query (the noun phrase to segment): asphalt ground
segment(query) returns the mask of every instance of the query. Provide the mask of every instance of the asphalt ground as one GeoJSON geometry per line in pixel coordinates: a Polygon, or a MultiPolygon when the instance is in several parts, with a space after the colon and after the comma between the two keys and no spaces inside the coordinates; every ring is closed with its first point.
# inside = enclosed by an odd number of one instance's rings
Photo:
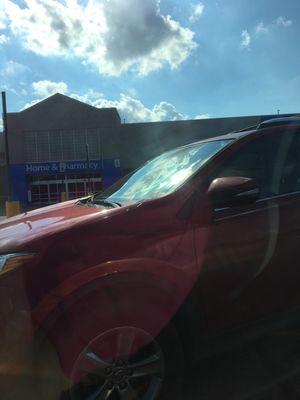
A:
{"type": "Polygon", "coordinates": [[[244,346],[234,351],[229,351],[205,360],[192,371],[186,383],[183,399],[192,400],[218,400],[300,400],[300,329],[276,333],[244,346]]]}

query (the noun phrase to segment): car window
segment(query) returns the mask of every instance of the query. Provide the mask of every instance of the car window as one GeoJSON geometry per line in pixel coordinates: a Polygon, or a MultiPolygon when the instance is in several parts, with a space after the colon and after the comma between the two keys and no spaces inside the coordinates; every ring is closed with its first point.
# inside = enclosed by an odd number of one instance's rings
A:
{"type": "Polygon", "coordinates": [[[300,137],[299,132],[291,138],[290,145],[287,152],[281,173],[278,194],[285,194],[300,191],[300,137]]]}
{"type": "Polygon", "coordinates": [[[240,176],[254,179],[257,183],[260,190],[260,199],[280,194],[291,190],[293,185],[296,185],[297,178],[296,165],[295,157],[297,154],[297,149],[292,143],[292,135],[288,133],[279,133],[272,135],[266,135],[257,138],[247,143],[237,150],[237,152],[224,162],[217,170],[214,177],[240,176]]]}

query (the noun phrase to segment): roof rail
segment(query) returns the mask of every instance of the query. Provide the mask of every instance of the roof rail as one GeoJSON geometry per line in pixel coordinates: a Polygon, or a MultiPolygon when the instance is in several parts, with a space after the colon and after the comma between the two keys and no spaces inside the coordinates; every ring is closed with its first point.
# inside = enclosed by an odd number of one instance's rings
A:
{"type": "Polygon", "coordinates": [[[263,121],[255,125],[250,126],[230,132],[231,133],[237,133],[249,131],[251,130],[262,129],[266,127],[272,126],[289,125],[296,125],[294,126],[300,125],[300,114],[295,114],[295,115],[287,117],[283,117],[273,118],[263,121]]]}
{"type": "Polygon", "coordinates": [[[261,129],[266,127],[286,125],[300,125],[300,115],[294,115],[296,116],[285,117],[273,118],[268,120],[262,121],[259,125],[258,123],[257,129],[261,129]]]}

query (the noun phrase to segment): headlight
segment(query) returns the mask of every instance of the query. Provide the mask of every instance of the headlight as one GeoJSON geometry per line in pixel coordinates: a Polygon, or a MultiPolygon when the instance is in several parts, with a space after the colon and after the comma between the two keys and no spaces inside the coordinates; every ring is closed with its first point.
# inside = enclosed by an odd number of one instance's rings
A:
{"type": "Polygon", "coordinates": [[[10,254],[0,255],[0,275],[12,270],[20,266],[25,262],[30,259],[34,256],[34,254],[26,253],[14,253],[10,254]]]}

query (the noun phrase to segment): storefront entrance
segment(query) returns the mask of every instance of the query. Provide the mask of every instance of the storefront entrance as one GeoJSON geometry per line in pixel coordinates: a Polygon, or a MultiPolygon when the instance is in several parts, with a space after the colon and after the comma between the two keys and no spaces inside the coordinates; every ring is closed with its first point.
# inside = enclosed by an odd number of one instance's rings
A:
{"type": "Polygon", "coordinates": [[[49,204],[61,201],[61,193],[65,191],[67,199],[72,199],[82,197],[89,194],[98,192],[102,190],[102,180],[99,173],[80,173],[76,174],[35,175],[28,176],[28,199],[29,203],[40,204],[49,204]]]}

